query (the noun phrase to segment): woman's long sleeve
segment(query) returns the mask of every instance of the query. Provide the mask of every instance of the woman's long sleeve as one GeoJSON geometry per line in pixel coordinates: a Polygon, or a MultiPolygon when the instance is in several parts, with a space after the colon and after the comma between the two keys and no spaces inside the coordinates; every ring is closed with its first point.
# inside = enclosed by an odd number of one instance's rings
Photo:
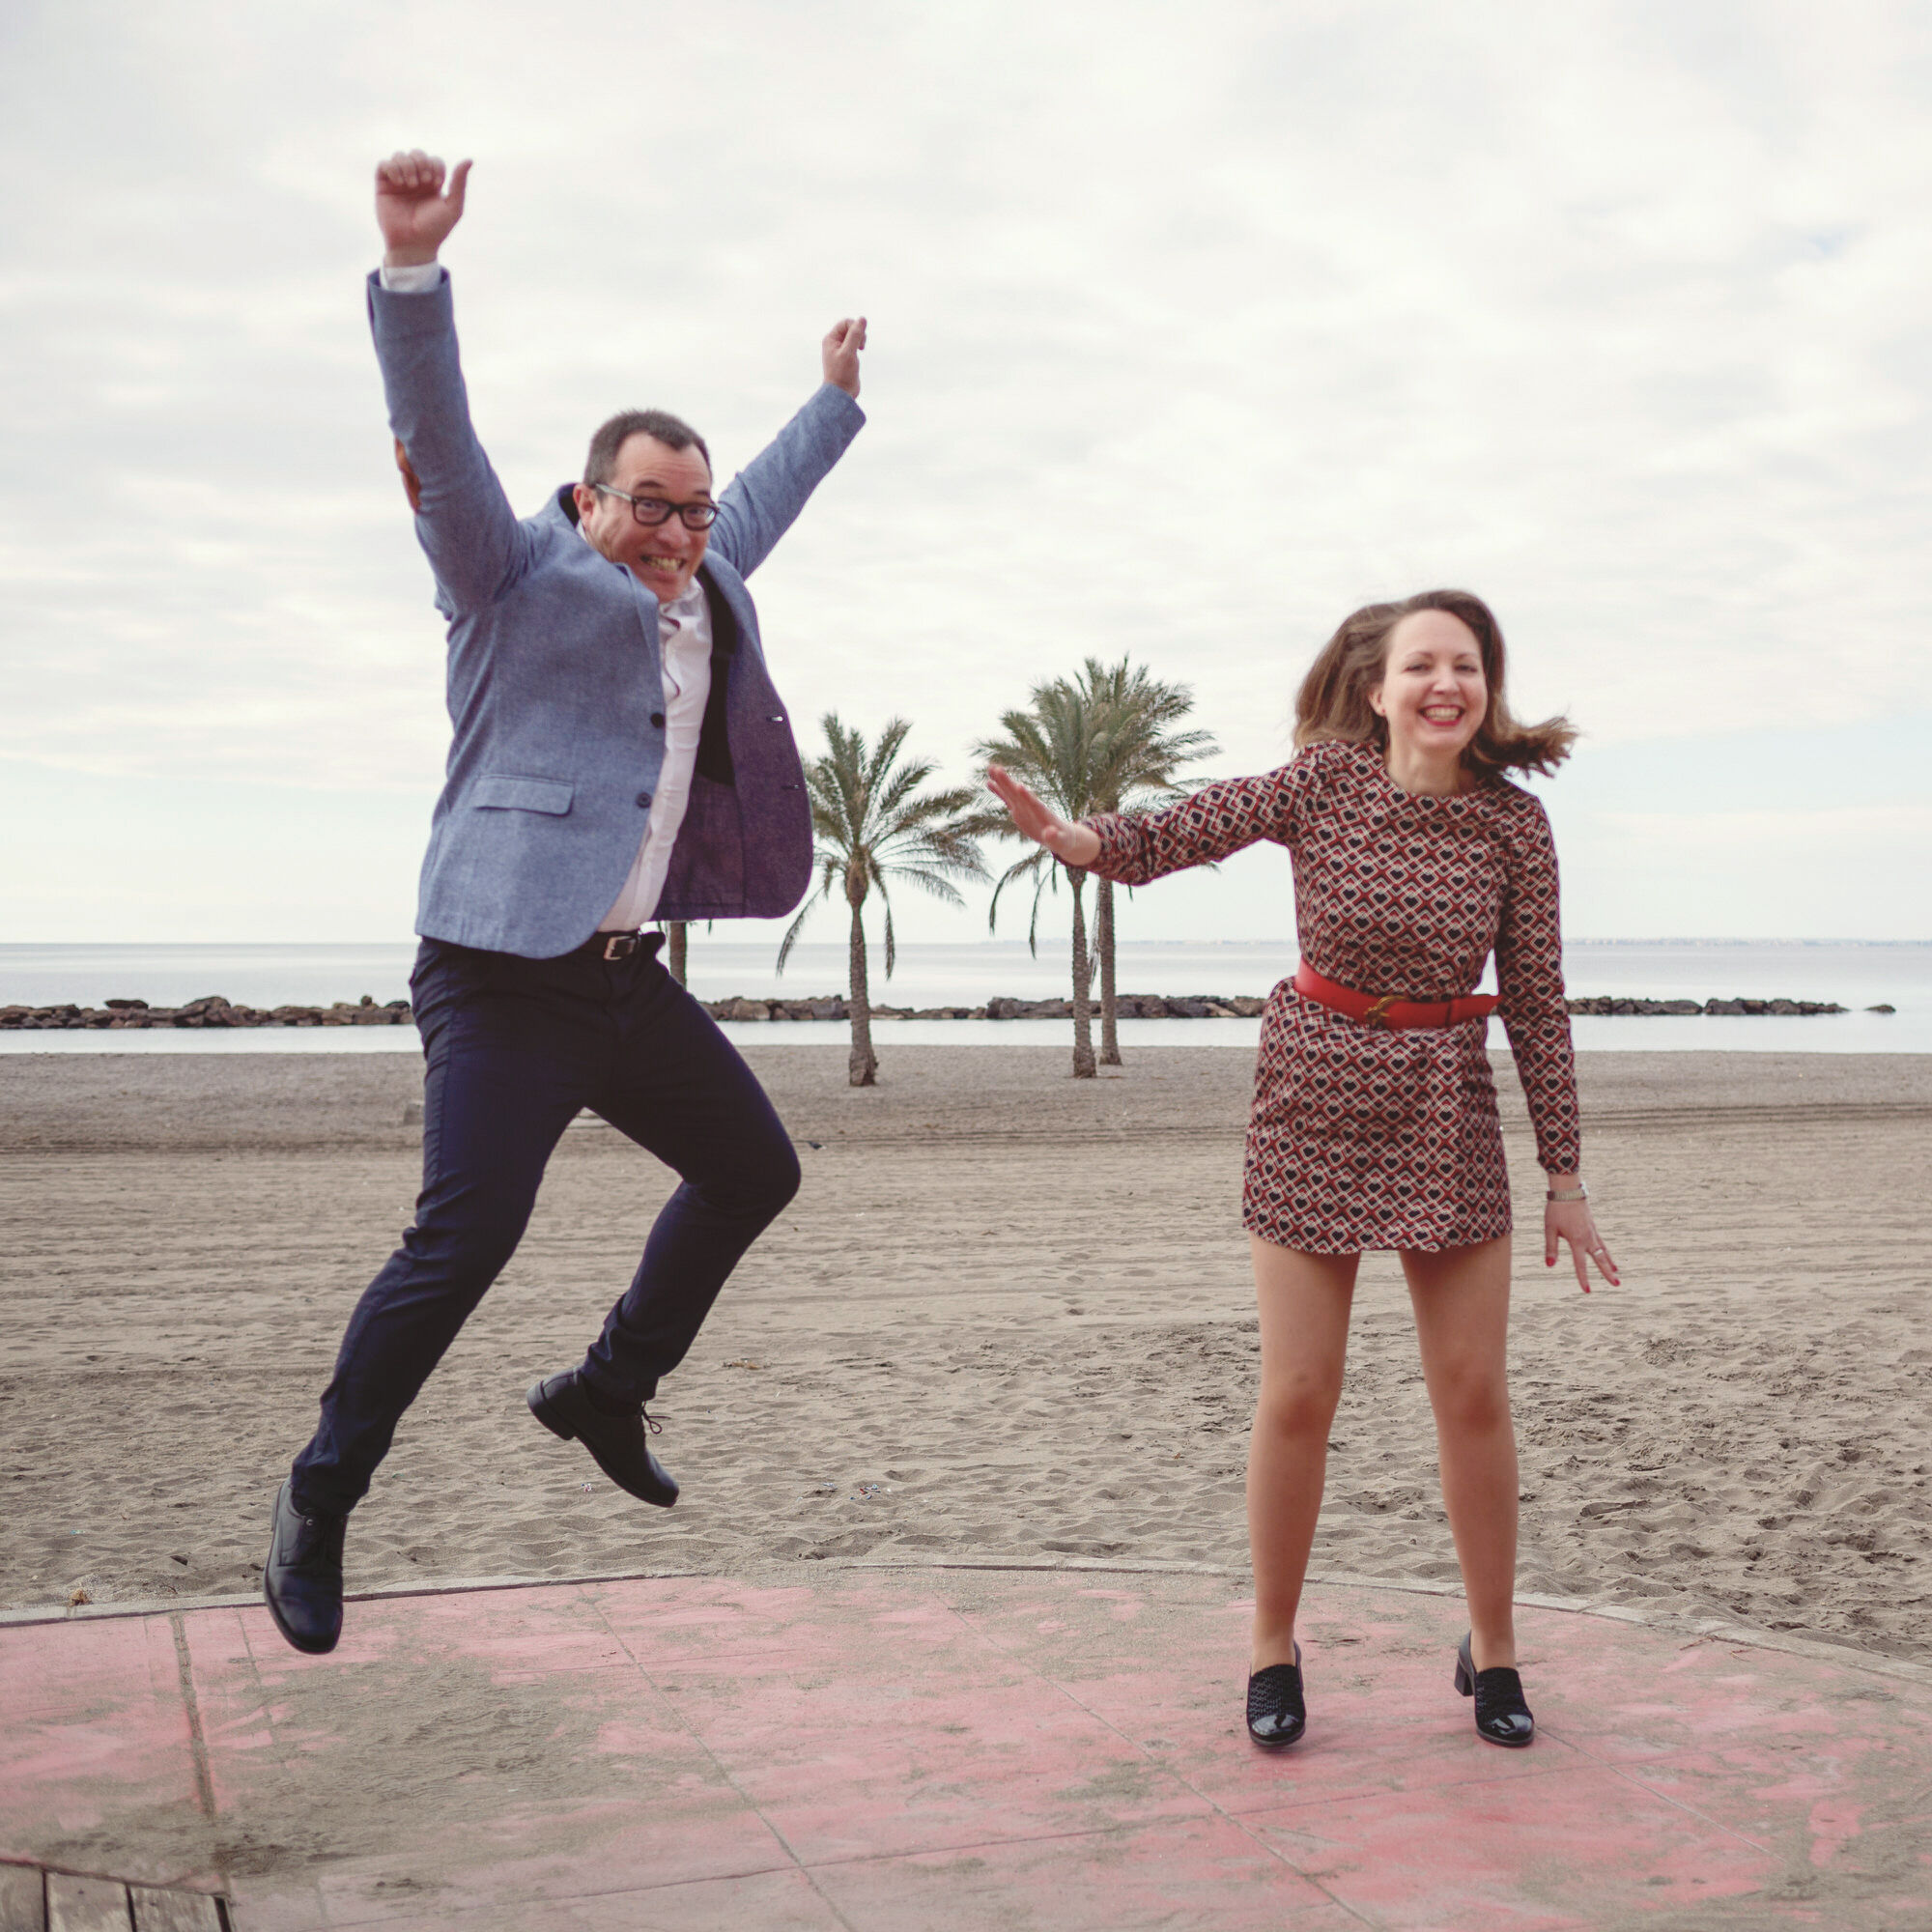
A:
{"type": "Polygon", "coordinates": [[[1509,883],[1495,947],[1500,1013],[1515,1060],[1534,1129],[1540,1165],[1548,1173],[1573,1174],[1580,1165],[1580,1122],[1571,1028],[1564,987],[1557,864],[1548,819],[1540,804],[1531,801],[1512,843],[1509,883]]]}
{"type": "Polygon", "coordinates": [[[1291,764],[1264,775],[1212,782],[1164,810],[1143,813],[1104,813],[1085,821],[1100,838],[1100,853],[1089,870],[1120,883],[1137,886],[1188,867],[1214,862],[1265,838],[1286,844],[1294,837],[1321,782],[1327,746],[1315,746],[1301,753],[1291,764]]]}

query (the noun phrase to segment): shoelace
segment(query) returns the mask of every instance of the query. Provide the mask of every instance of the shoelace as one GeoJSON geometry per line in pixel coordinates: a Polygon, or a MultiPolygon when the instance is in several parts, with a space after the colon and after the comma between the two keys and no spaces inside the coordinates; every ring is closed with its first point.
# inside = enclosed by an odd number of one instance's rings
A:
{"type": "Polygon", "coordinates": [[[300,1528],[296,1537],[290,1567],[296,1569],[307,1568],[322,1560],[341,1568],[347,1517],[315,1515],[298,1518],[300,1528]]]}

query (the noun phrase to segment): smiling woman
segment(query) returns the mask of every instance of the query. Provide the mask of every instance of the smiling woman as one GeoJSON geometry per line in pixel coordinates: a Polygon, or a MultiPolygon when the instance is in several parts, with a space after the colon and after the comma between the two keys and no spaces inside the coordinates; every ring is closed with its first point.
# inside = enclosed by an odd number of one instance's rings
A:
{"type": "Polygon", "coordinates": [[[1468,592],[1436,591],[1354,611],[1318,655],[1297,696],[1297,757],[1273,774],[1212,783],[1166,810],[1065,822],[998,765],[988,775],[1020,830],[1066,863],[1132,886],[1273,839],[1293,855],[1301,963],[1264,1009],[1242,1190],[1261,1316],[1262,1385],[1251,1441],[1247,1498],[1257,1600],[1246,1724],[1258,1746],[1293,1746],[1307,1724],[1295,1618],[1321,1504],[1359,1257],[1368,1249],[1398,1251],[1408,1280],[1427,1385],[1436,1421],[1444,1496],[1467,1593],[1471,1629],[1456,1659],[1455,1688],[1474,1698],[1478,1733],[1501,1747],[1528,1746],[1535,1730],[1517,1671],[1513,1619],[1519,1474],[1506,1378],[1512,1207],[1485,1035],[1489,1013],[1500,1007],[1550,1184],[1544,1225],[1546,1263],[1568,1241],[1580,1289],[1591,1262],[1613,1286],[1617,1271],[1592,1221],[1584,1184],[1552,843],[1543,807],[1501,774],[1559,764],[1576,734],[1563,718],[1521,726],[1506,707],[1501,630],[1487,606],[1468,592]],[[1499,994],[1474,990],[1492,953],[1499,994]]]}

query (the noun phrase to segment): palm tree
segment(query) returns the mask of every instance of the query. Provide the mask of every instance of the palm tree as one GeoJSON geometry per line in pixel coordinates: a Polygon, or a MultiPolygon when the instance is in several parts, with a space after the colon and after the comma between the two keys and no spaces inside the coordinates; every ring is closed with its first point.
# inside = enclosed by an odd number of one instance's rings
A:
{"type": "MultiPolygon", "coordinates": [[[[975,756],[1000,765],[1024,781],[1064,817],[1077,821],[1099,809],[1101,716],[1085,690],[1060,678],[1034,687],[1030,708],[1002,714],[1003,737],[979,742],[975,756]]],[[[1066,872],[1072,898],[1072,958],[1073,1076],[1094,1078],[1096,1069],[1092,1038],[1090,1001],[1094,963],[1089,952],[1084,902],[1085,869],[1064,865],[1042,846],[1036,846],[999,878],[989,909],[989,929],[995,929],[1000,895],[1008,886],[1029,877],[1035,881],[1029,945],[1037,957],[1040,898],[1049,887],[1057,892],[1060,871],[1066,872]]]]}
{"type": "MultiPolygon", "coordinates": [[[[1173,781],[1178,766],[1218,751],[1210,733],[1168,728],[1193,708],[1190,689],[1162,683],[1125,658],[1113,667],[1089,657],[1077,677],[1050,680],[1035,687],[1030,710],[1003,714],[1004,738],[977,745],[976,754],[1011,771],[1069,820],[1142,806],[1181,788],[1173,781]]],[[[996,922],[1000,891],[1026,876],[1035,880],[1030,944],[1036,952],[1041,895],[1065,870],[1072,895],[1073,1068],[1075,1077],[1094,1077],[1097,1066],[1092,1041],[1092,983],[1096,963],[1101,977],[1101,1064],[1119,1065],[1113,884],[1096,879],[1094,948],[1089,954],[1084,901],[1085,870],[1065,866],[1038,846],[1004,873],[995,889],[990,917],[996,922]]]]}
{"type": "MultiPolygon", "coordinates": [[[[1200,729],[1175,730],[1168,728],[1193,709],[1192,688],[1161,682],[1124,656],[1118,665],[1106,666],[1090,656],[1074,684],[1102,720],[1094,788],[1097,810],[1117,811],[1149,806],[1182,789],[1174,780],[1180,765],[1218,754],[1219,747],[1210,733],[1200,729]]],[[[1100,1065],[1122,1065],[1118,1039],[1114,882],[1098,877],[1095,895],[1094,941],[1100,982],[1100,1065]]]]}
{"type": "Polygon", "coordinates": [[[830,750],[806,767],[821,889],[808,899],[784,936],[776,961],[780,973],[815,904],[840,885],[850,912],[848,1008],[852,1030],[848,1081],[855,1087],[874,1085],[878,1065],[870,1038],[867,944],[861,910],[874,887],[886,908],[884,933],[887,977],[895,965],[895,942],[888,879],[905,880],[949,904],[964,905],[952,880],[987,876],[977,839],[1004,819],[981,806],[975,787],[920,791],[937,768],[931,761],[897,761],[911,724],[901,718],[890,721],[869,752],[861,732],[844,727],[835,712],[820,721],[830,750]]]}
{"type": "Polygon", "coordinates": [[[688,923],[681,921],[666,922],[665,930],[668,938],[667,964],[669,975],[681,987],[687,983],[688,945],[688,923]]]}

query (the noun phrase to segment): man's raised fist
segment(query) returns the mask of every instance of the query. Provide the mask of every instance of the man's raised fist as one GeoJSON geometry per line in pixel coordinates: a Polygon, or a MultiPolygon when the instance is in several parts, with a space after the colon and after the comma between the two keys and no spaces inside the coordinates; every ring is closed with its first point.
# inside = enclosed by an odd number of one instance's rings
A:
{"type": "Polygon", "coordinates": [[[462,216],[469,160],[460,161],[448,178],[448,189],[444,194],[445,167],[441,160],[418,150],[396,153],[376,168],[376,213],[385,245],[384,264],[395,267],[434,263],[441,243],[462,216]]]}

